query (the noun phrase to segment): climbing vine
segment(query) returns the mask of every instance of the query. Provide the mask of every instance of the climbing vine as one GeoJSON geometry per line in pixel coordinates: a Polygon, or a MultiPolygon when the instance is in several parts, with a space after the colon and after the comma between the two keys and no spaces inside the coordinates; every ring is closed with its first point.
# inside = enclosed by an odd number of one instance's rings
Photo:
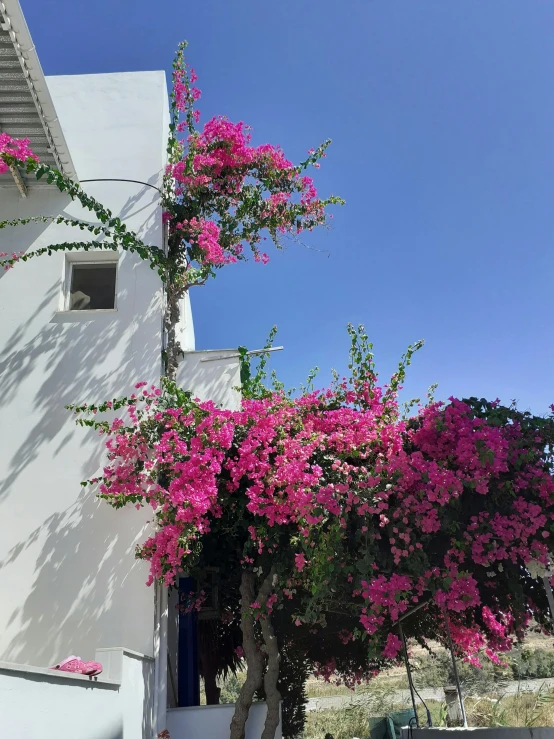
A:
{"type": "Polygon", "coordinates": [[[29,141],[19,141],[0,133],[0,164],[2,168],[19,167],[29,176],[43,178],[76,201],[95,218],[95,222],[51,216],[0,221],[0,229],[26,225],[36,220],[61,224],[91,233],[91,241],[66,241],[21,254],[0,254],[1,262],[7,270],[18,262],[54,252],[78,249],[120,249],[135,253],[157,270],[165,286],[166,375],[174,380],[181,352],[176,333],[181,298],[193,287],[202,285],[222,267],[246,259],[248,250],[256,261],[266,263],[270,258],[260,245],[269,239],[280,249],[284,238],[298,239],[302,233],[328,223],[328,206],[344,203],[338,196],[319,199],[313,180],[305,172],[311,165],[317,168],[329,145],[329,140],[311,151],[299,165],[293,165],[278,146],[269,144],[253,145],[251,128],[241,122],[234,124],[223,116],[214,117],[199,128],[200,114],[195,106],[201,94],[196,85],[196,74],[187,64],[184,54],[187,43],[179,46],[173,66],[171,101],[171,120],[167,151],[168,163],[163,176],[163,219],[167,229],[167,242],[164,249],[146,244],[107,208],[86,193],[79,184],[38,160],[29,147],[29,141]]]}

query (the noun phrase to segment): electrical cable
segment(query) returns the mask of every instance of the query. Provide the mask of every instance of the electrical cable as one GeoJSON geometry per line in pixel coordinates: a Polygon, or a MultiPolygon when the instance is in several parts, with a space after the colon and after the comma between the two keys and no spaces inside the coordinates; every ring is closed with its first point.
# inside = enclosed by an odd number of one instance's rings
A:
{"type": "Polygon", "coordinates": [[[410,719],[408,726],[409,739],[413,739],[413,734],[414,724],[415,724],[417,728],[417,720],[415,716],[410,719]]]}
{"type": "Polygon", "coordinates": [[[432,723],[432,719],[430,711],[427,705],[417,690],[417,688],[413,684],[413,688],[419,699],[425,708],[427,716],[427,724],[429,728],[431,728],[433,724],[432,723]]]}

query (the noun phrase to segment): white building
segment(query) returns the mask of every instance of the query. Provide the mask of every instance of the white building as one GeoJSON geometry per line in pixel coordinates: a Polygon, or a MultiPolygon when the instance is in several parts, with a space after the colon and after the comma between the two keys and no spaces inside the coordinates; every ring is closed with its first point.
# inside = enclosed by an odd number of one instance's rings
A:
{"type": "MultiPolygon", "coordinates": [[[[157,273],[129,253],[82,251],[39,257],[0,274],[0,734],[10,739],[148,739],[167,726],[173,739],[226,736],[231,707],[175,709],[178,679],[177,610],[167,606],[167,592],[146,587],[147,566],[133,558],[135,545],[146,537],[148,511],[114,510],[79,484],[102,468],[102,446],[95,434],[76,427],[64,404],[102,400],[127,394],[138,380],[156,383],[161,374],[163,287],[157,273]],[[47,667],[70,655],[102,661],[105,671],[96,679],[50,671],[47,667]],[[167,676],[168,649],[173,673],[167,676]]],[[[48,163],[81,182],[86,191],[112,210],[149,244],[164,247],[159,190],[164,167],[169,118],[166,76],[162,71],[44,77],[18,0],[0,0],[0,129],[17,138],[29,137],[34,151],[48,163]]],[[[187,302],[180,329],[183,348],[187,350],[178,378],[182,386],[227,406],[237,404],[238,366],[234,352],[195,352],[192,316],[187,302]]],[[[14,172],[0,175],[0,220],[64,214],[89,221],[92,216],[51,186],[14,172]]],[[[87,240],[82,232],[62,225],[38,223],[0,231],[0,252],[24,252],[55,243],[87,240]]],[[[249,721],[249,736],[258,736],[265,706],[259,705],[249,721]]]]}

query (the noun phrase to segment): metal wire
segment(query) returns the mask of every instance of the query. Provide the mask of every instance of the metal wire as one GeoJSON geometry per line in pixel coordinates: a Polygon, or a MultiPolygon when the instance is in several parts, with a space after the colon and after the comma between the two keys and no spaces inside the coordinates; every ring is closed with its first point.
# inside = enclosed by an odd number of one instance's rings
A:
{"type": "Polygon", "coordinates": [[[156,190],[163,196],[163,192],[157,187],[149,183],[132,179],[106,178],[96,178],[90,179],[79,180],[80,183],[95,182],[124,182],[129,183],[140,184],[152,188],[156,190]]]}
{"type": "Polygon", "coordinates": [[[412,679],[408,656],[407,646],[405,636],[402,627],[401,622],[398,625],[400,636],[403,646],[404,657],[407,673],[409,686],[413,708],[415,716],[416,723],[416,727],[419,728],[419,722],[417,713],[417,709],[414,691],[415,691],[412,679]]]}

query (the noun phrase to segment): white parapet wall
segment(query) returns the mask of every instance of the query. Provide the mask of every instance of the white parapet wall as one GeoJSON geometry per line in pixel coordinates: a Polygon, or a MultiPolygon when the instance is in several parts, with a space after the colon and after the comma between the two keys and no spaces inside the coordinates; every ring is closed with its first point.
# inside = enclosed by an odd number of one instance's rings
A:
{"type": "Polygon", "coordinates": [[[212,400],[218,408],[229,410],[239,410],[241,402],[240,383],[240,368],[237,350],[227,349],[221,350],[185,351],[177,372],[177,382],[179,386],[191,393],[202,401],[212,400]]]}
{"type": "MultiPolygon", "coordinates": [[[[169,709],[167,713],[167,726],[171,739],[226,739],[229,735],[229,730],[235,707],[233,703],[220,705],[169,709]]],[[[260,739],[264,726],[267,709],[265,702],[256,702],[251,707],[246,727],[245,739],[260,739]]],[[[281,739],[282,735],[280,724],[275,734],[275,739],[281,739]]]]}
{"type": "Polygon", "coordinates": [[[96,657],[107,666],[107,671],[96,678],[0,662],[0,737],[8,739],[153,739],[152,719],[153,660],[149,657],[118,648],[98,650],[96,657]]]}
{"type": "Polygon", "coordinates": [[[519,727],[497,727],[493,728],[424,728],[416,729],[402,728],[402,739],[458,739],[502,739],[554,739],[554,727],[539,727],[535,728],[519,727]]]}

